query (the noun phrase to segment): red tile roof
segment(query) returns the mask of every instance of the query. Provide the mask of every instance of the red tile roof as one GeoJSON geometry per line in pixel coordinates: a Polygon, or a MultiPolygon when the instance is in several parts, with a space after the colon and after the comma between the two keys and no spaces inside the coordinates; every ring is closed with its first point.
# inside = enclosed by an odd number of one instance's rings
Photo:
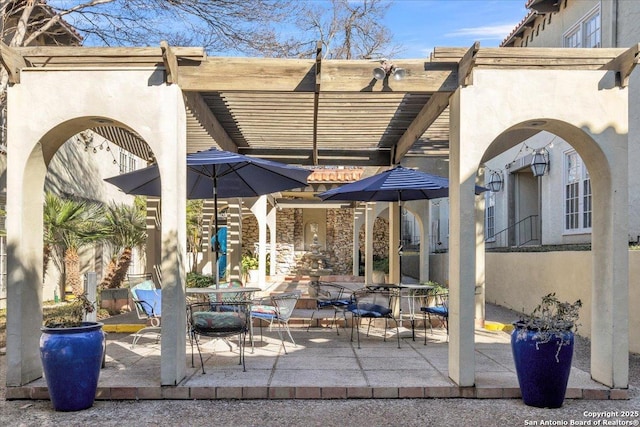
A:
{"type": "Polygon", "coordinates": [[[347,183],[359,180],[365,169],[357,168],[350,168],[348,169],[314,169],[307,179],[308,183],[347,183]]]}

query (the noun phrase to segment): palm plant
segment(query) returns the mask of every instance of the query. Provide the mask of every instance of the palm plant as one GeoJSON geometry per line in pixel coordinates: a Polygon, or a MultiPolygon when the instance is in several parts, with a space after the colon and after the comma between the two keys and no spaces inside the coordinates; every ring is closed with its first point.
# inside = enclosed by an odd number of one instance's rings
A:
{"type": "Polygon", "coordinates": [[[146,223],[146,213],[137,206],[112,203],[106,210],[103,222],[103,226],[108,232],[109,236],[108,241],[112,246],[114,255],[108,267],[108,271],[101,283],[101,287],[110,288],[116,288],[120,287],[125,278],[132,261],[133,249],[136,248],[142,249],[147,240],[146,223]]]}
{"type": "Polygon", "coordinates": [[[203,208],[204,204],[202,200],[189,200],[187,203],[187,239],[188,251],[190,255],[190,266],[189,271],[196,271],[198,255],[201,250],[203,237],[203,208]]]}
{"type": "Polygon", "coordinates": [[[80,261],[79,250],[83,247],[105,238],[106,234],[105,230],[99,226],[98,221],[102,213],[100,206],[83,201],[64,199],[50,192],[46,194],[43,214],[44,224],[44,263],[45,269],[54,248],[58,248],[64,255],[64,267],[65,287],[69,287],[74,295],[78,296],[83,293],[83,285],[80,272],[80,261]]]}

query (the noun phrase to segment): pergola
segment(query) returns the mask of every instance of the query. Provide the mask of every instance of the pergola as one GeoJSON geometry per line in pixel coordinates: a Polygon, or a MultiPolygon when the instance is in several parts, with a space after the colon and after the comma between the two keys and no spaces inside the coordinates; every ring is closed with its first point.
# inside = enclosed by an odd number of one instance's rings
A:
{"type": "Polygon", "coordinates": [[[1,60],[9,73],[7,237],[8,257],[7,385],[23,385],[43,375],[38,356],[38,339],[42,310],[40,288],[42,273],[42,190],[47,166],[59,146],[77,132],[90,128],[139,156],[157,160],[163,179],[162,204],[173,208],[162,210],[163,330],[161,372],[162,385],[176,385],[185,375],[184,257],[185,253],[185,166],[185,154],[213,146],[294,164],[319,165],[388,166],[399,163],[407,153],[420,156],[449,156],[450,200],[450,324],[449,369],[451,378],[460,386],[472,386],[475,380],[474,335],[475,288],[484,286],[483,201],[474,197],[474,186],[482,163],[543,129],[559,135],[574,146],[592,172],[594,214],[593,235],[594,278],[592,288],[594,311],[591,373],[594,379],[612,388],[628,387],[628,313],[627,200],[627,189],[628,81],[640,49],[544,49],[522,48],[436,48],[430,59],[398,60],[395,65],[407,70],[404,80],[375,80],[371,73],[377,62],[323,60],[319,49],[315,60],[207,57],[202,48],[171,47],[164,43],[158,48],[1,47],[1,60]]]}

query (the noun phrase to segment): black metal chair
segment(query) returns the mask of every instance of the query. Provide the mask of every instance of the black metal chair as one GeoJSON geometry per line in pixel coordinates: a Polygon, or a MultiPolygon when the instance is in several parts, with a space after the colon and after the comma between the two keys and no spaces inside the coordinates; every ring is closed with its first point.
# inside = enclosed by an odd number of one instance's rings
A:
{"type": "Polygon", "coordinates": [[[395,286],[382,285],[380,286],[372,285],[354,291],[352,297],[352,301],[346,309],[352,313],[351,341],[353,341],[353,335],[354,323],[357,333],[358,348],[360,349],[360,327],[361,319],[365,318],[369,320],[367,331],[367,337],[369,334],[372,321],[378,319],[384,319],[385,325],[383,338],[385,342],[388,325],[388,320],[391,319],[395,321],[398,347],[400,349],[399,321],[395,316],[393,311],[394,303],[399,299],[399,287],[395,286]]]}
{"type": "Polygon", "coordinates": [[[246,371],[245,356],[246,336],[249,331],[250,320],[249,313],[250,300],[245,301],[235,300],[231,301],[227,300],[218,302],[214,301],[208,302],[198,302],[187,305],[187,313],[190,335],[192,359],[192,368],[194,365],[193,343],[195,342],[200,357],[203,375],[205,373],[203,360],[199,341],[201,336],[216,338],[228,338],[238,336],[239,362],[243,367],[243,371],[246,371]]]}
{"type": "Polygon", "coordinates": [[[307,331],[309,331],[315,316],[319,325],[322,310],[323,311],[333,311],[333,321],[331,326],[335,325],[337,334],[339,335],[339,329],[337,323],[337,314],[341,312],[345,322],[345,329],[347,324],[346,315],[346,310],[351,301],[351,291],[347,288],[341,285],[335,283],[323,282],[309,282],[310,289],[315,295],[316,303],[316,307],[311,316],[307,331]]]}
{"type": "Polygon", "coordinates": [[[432,300],[432,304],[427,306],[422,307],[420,309],[423,313],[425,338],[424,336],[424,346],[427,342],[426,334],[427,336],[427,320],[432,334],[433,332],[433,327],[431,321],[432,316],[440,320],[440,323],[444,325],[448,336],[448,291],[442,291],[431,294],[432,299],[428,298],[427,300],[432,300]]]}

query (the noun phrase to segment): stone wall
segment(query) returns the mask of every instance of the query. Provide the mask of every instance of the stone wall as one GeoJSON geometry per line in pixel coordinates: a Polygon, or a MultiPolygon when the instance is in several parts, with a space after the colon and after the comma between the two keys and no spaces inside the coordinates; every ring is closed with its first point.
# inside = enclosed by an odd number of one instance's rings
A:
{"type": "Polygon", "coordinates": [[[329,268],[333,269],[332,273],[338,275],[347,275],[352,274],[353,266],[352,258],[353,253],[352,249],[353,245],[353,209],[327,209],[327,232],[326,239],[329,259],[328,260],[329,268]]]}
{"type": "MultiPolygon", "coordinates": [[[[388,258],[389,250],[389,223],[387,219],[377,217],[374,223],[373,232],[373,253],[374,259],[388,258]]],[[[365,230],[363,226],[359,233],[359,248],[361,253],[365,254],[365,230]]]]}
{"type": "MultiPolygon", "coordinates": [[[[299,269],[310,268],[310,259],[304,249],[304,237],[302,208],[284,209],[277,212],[276,219],[276,241],[277,245],[276,274],[289,274],[294,273],[299,269]]],[[[352,237],[353,209],[327,209],[326,235],[327,251],[320,251],[323,256],[322,266],[332,269],[332,274],[341,275],[352,275],[352,237]]],[[[258,240],[258,224],[254,215],[243,216],[242,225],[242,245],[245,251],[253,251],[254,245],[258,240]]],[[[386,253],[387,249],[384,243],[382,253],[386,253]]]]}

